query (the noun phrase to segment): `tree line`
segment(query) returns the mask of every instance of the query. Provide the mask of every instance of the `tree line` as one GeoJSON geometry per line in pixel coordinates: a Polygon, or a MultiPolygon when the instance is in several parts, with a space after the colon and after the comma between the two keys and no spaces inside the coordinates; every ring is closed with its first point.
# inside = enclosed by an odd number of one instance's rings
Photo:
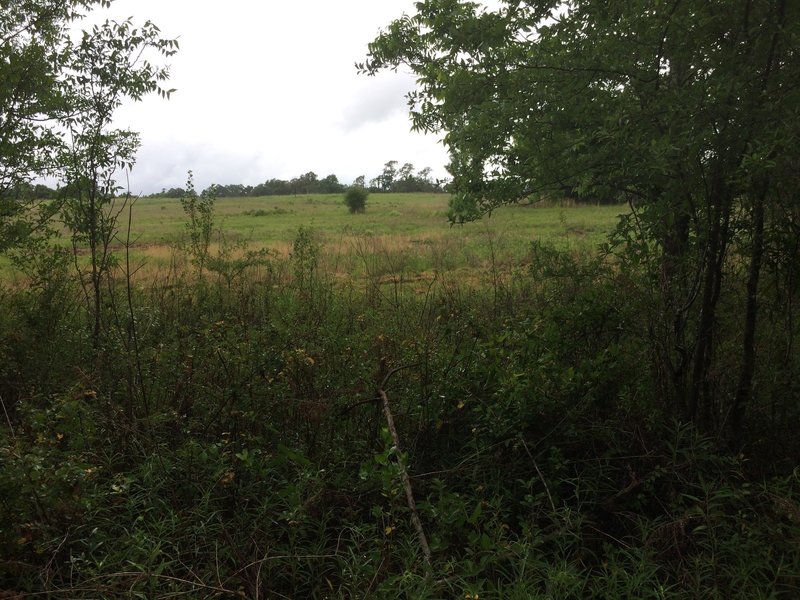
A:
{"type": "MultiPolygon", "coordinates": [[[[399,169],[397,160],[389,160],[384,166],[382,172],[367,183],[365,175],[357,176],[350,186],[341,182],[334,173],[320,179],[317,173],[311,171],[288,180],[272,178],[256,185],[234,184],[212,184],[203,191],[219,198],[275,196],[310,194],[336,194],[343,193],[350,187],[358,187],[374,193],[387,192],[409,193],[418,192],[444,192],[447,188],[445,181],[432,179],[430,167],[421,168],[418,172],[412,163],[404,163],[399,169]]],[[[163,188],[160,192],[152,193],[149,197],[181,198],[187,193],[182,187],[163,188]]]]}
{"type": "MultiPolygon", "coordinates": [[[[350,186],[341,182],[334,173],[321,178],[315,172],[311,171],[288,180],[272,178],[256,185],[236,184],[212,184],[203,191],[218,198],[276,196],[282,196],[306,194],[336,194],[343,193],[350,187],[359,187],[373,193],[390,192],[403,193],[426,192],[443,192],[448,189],[445,181],[432,179],[430,167],[421,168],[418,172],[412,163],[405,163],[398,168],[398,161],[393,160],[386,162],[381,173],[367,183],[365,175],[358,176],[350,186]]],[[[51,187],[45,184],[20,181],[14,185],[0,191],[0,197],[12,200],[50,200],[59,198],[64,193],[60,187],[51,187]]],[[[182,198],[188,193],[184,187],[169,187],[148,195],[155,198],[182,198]]]]}

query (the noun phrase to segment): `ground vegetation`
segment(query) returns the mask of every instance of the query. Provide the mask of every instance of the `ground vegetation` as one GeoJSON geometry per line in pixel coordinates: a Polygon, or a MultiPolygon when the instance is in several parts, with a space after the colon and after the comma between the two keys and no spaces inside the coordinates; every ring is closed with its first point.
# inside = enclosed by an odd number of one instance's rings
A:
{"type": "MultiPolygon", "coordinates": [[[[375,40],[365,70],[409,64],[421,80],[414,117],[418,128],[447,131],[454,180],[450,216],[465,225],[450,230],[441,197],[374,195],[368,213],[355,219],[343,211],[341,191],[324,197],[287,189],[285,198],[218,202],[213,189],[196,192],[191,174],[177,203],[154,197],[117,210],[112,164],[130,161],[136,137],[110,129],[109,112],[120,98],[159,90],[164,70],[128,71],[131,47],[170,52],[155,28],[108,24],[89,31],[69,57],[87,70],[70,88],[85,109],[70,121],[73,143],[63,146],[53,130],[18,128],[32,153],[6,163],[10,191],[44,168],[54,147],[69,177],[47,247],[53,260],[15,263],[24,270],[1,280],[0,300],[0,596],[68,598],[166,597],[287,598],[796,598],[800,593],[800,444],[794,431],[800,413],[797,297],[796,158],[796,7],[788,2],[502,2],[492,11],[458,0],[427,0],[375,40]],[[285,247],[254,247],[238,232],[255,223],[284,240],[285,247]],[[415,228],[435,222],[451,233],[434,237],[414,228],[397,248],[385,240],[413,216],[415,228]],[[149,273],[140,246],[157,239],[170,250],[165,261],[149,273]],[[624,204],[570,208],[570,188],[604,203],[610,195],[624,204]],[[149,215],[150,232],[135,236],[136,211],[149,215]],[[318,226],[307,224],[314,211],[330,210],[318,226]],[[479,232],[481,246],[464,242],[479,232]],[[514,230],[519,246],[503,240],[514,230]]],[[[31,57],[58,47],[62,24],[93,3],[27,1],[0,9],[7,54],[38,38],[31,57]],[[55,14],[54,38],[29,33],[55,14]]],[[[31,208],[10,203],[1,232],[5,248],[19,248],[31,208]]],[[[52,101],[50,59],[31,63],[42,87],[31,98],[52,101]]],[[[387,189],[414,171],[389,162],[380,185],[387,189]]]]}

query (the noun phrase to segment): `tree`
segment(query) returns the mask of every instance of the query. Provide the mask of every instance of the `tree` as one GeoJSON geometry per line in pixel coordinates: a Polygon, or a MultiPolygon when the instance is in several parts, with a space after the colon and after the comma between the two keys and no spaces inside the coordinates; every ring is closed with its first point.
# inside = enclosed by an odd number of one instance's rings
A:
{"type": "Polygon", "coordinates": [[[372,187],[376,188],[380,191],[386,192],[391,191],[397,174],[397,168],[396,170],[397,160],[392,160],[385,163],[382,173],[371,181],[372,187]]]}
{"type": "Polygon", "coordinates": [[[392,184],[391,191],[403,193],[424,192],[429,192],[436,191],[437,187],[430,179],[431,168],[427,167],[415,174],[415,169],[413,164],[409,163],[404,163],[402,167],[397,171],[397,175],[392,184]]]}
{"type": "Polygon", "coordinates": [[[431,177],[432,169],[429,167],[425,167],[419,171],[417,175],[417,179],[425,184],[432,186],[436,185],[431,181],[430,175],[431,177]]]}
{"type": "Polygon", "coordinates": [[[62,142],[52,126],[55,120],[69,113],[69,106],[62,92],[59,78],[67,59],[64,49],[65,30],[77,16],[80,9],[89,6],[93,2],[20,0],[4,3],[0,13],[0,132],[0,237],[0,250],[15,246],[35,227],[50,216],[51,212],[46,212],[39,221],[20,217],[30,217],[29,204],[11,192],[40,174],[52,173],[56,169],[55,149],[62,142]]]}
{"type": "Polygon", "coordinates": [[[365,212],[368,193],[364,187],[360,186],[351,186],[345,193],[345,203],[352,214],[365,212]]]}
{"type": "Polygon", "coordinates": [[[393,183],[391,191],[400,192],[409,192],[416,191],[417,183],[414,173],[415,169],[412,163],[404,163],[397,171],[397,175],[393,183]]]}
{"type": "Polygon", "coordinates": [[[319,182],[317,174],[311,171],[293,179],[288,183],[294,195],[303,194],[311,194],[316,192],[318,188],[319,182]]]}
{"type": "Polygon", "coordinates": [[[338,177],[334,174],[331,174],[319,181],[317,190],[319,193],[326,194],[336,194],[340,193],[344,190],[344,186],[338,181],[338,177]]]}
{"type": "Polygon", "coordinates": [[[287,195],[291,193],[290,184],[286,181],[278,179],[271,179],[263,183],[257,185],[253,188],[252,195],[255,196],[280,195],[287,195]]]}
{"type": "Polygon", "coordinates": [[[214,197],[225,198],[247,197],[253,194],[253,187],[242,184],[234,184],[222,185],[212,183],[205,191],[214,196],[214,197]]]}
{"type": "Polygon", "coordinates": [[[368,74],[405,64],[417,77],[421,88],[409,96],[413,126],[420,131],[444,132],[451,156],[452,191],[451,218],[456,221],[471,220],[505,203],[570,188],[583,195],[626,200],[632,209],[619,228],[627,259],[645,265],[658,283],[661,316],[652,320],[660,371],[666,373],[665,396],[684,417],[706,424],[730,418],[736,428],[753,393],[754,347],[760,276],[767,239],[791,241],[778,250],[786,254],[797,240],[798,173],[800,129],[800,4],[783,0],[717,0],[706,2],[653,2],[649,0],[502,2],[494,11],[460,0],[427,0],[416,3],[416,14],[396,20],[370,45],[368,59],[359,67],[368,74]],[[739,383],[732,400],[717,395],[712,368],[721,293],[733,286],[727,266],[735,252],[748,266],[739,383]]]}
{"type": "Polygon", "coordinates": [[[60,147],[57,157],[58,166],[65,181],[66,199],[62,217],[72,234],[73,247],[89,247],[89,268],[85,269],[76,264],[93,320],[92,339],[97,344],[101,328],[103,280],[113,263],[110,247],[117,230],[117,220],[125,206],[116,204],[121,189],[116,180],[118,170],[131,171],[139,145],[139,136],[135,132],[112,128],[114,112],[125,99],[140,100],[147,94],[156,93],[167,98],[173,90],[165,90],[160,86],[169,76],[168,68],[153,65],[145,56],[149,51],[168,58],[177,51],[177,42],[161,38],[159,29],[149,21],[140,27],[134,27],[130,20],[119,23],[107,21],[84,32],[76,44],[69,37],[61,41],[67,54],[62,75],[61,92],[67,99],[70,112],[59,119],[59,123],[66,131],[66,143],[60,147]]]}
{"type": "Polygon", "coordinates": [[[162,190],[161,194],[159,194],[161,197],[173,199],[179,199],[185,196],[187,192],[184,188],[179,188],[173,187],[171,188],[162,190]]]}
{"type": "MultiPolygon", "coordinates": [[[[129,23],[106,23],[85,33],[79,41],[72,41],[69,28],[87,11],[94,7],[109,7],[110,0],[19,0],[5,4],[0,12],[0,105],[0,192],[12,190],[38,176],[49,175],[68,181],[72,192],[77,190],[80,181],[99,191],[101,172],[120,165],[131,166],[138,141],[134,133],[108,130],[112,114],[123,98],[139,99],[152,92],[168,95],[158,84],[166,78],[167,70],[153,67],[142,55],[148,49],[154,49],[163,55],[169,55],[178,49],[175,40],[160,40],[157,28],[149,22],[139,29],[129,23]]],[[[14,247],[47,222],[59,208],[58,203],[36,204],[37,211],[14,195],[0,193],[2,208],[0,212],[0,250],[14,247]]]]}
{"type": "Polygon", "coordinates": [[[199,279],[202,280],[204,271],[210,260],[210,248],[213,234],[215,197],[216,186],[212,185],[207,188],[199,195],[195,192],[193,174],[189,170],[185,192],[179,200],[187,218],[186,229],[188,239],[187,249],[197,269],[199,279]]]}

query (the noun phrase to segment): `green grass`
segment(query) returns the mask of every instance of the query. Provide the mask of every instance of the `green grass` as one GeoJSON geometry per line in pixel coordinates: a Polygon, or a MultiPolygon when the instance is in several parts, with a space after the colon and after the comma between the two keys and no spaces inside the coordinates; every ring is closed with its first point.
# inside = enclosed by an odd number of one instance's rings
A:
{"type": "MultiPolygon", "coordinates": [[[[215,204],[215,244],[211,252],[217,251],[221,241],[254,250],[266,248],[280,256],[288,256],[300,227],[312,230],[315,241],[321,246],[321,268],[344,277],[370,272],[369,262],[380,256],[383,269],[414,276],[451,271],[479,272],[488,268],[506,270],[525,261],[531,241],[545,242],[563,250],[591,253],[606,237],[627,207],[622,205],[602,206],[556,206],[522,205],[502,207],[480,221],[452,226],[447,217],[449,195],[414,193],[410,194],[370,194],[364,214],[349,214],[342,195],[275,196],[254,198],[218,198],[215,204]]],[[[132,250],[131,258],[141,276],[150,277],[168,267],[174,259],[175,249],[185,236],[186,216],[178,199],[140,198],[133,205],[131,231],[132,250]]],[[[120,218],[116,251],[122,250],[127,232],[128,210],[120,218]]],[[[16,275],[7,257],[0,257],[0,277],[7,280],[16,275]]],[[[57,243],[69,246],[67,234],[57,243]]]]}
{"type": "MultiPolygon", "coordinates": [[[[561,239],[565,242],[598,242],[615,223],[619,213],[626,210],[619,206],[546,207],[514,206],[501,208],[483,221],[452,228],[447,220],[448,196],[444,194],[371,194],[368,201],[366,214],[349,214],[340,195],[282,196],[254,198],[225,198],[216,200],[217,221],[228,232],[261,243],[288,243],[301,225],[311,227],[329,239],[335,239],[343,234],[396,236],[401,235],[424,237],[449,235],[460,239],[480,236],[483,232],[503,230],[508,236],[530,239],[536,238],[561,239]]],[[[136,201],[132,231],[140,236],[140,244],[168,243],[180,236],[185,218],[178,200],[144,198],[136,201]]]]}
{"type": "MultiPolygon", "coordinates": [[[[217,199],[215,207],[216,226],[228,242],[245,242],[250,249],[268,248],[284,255],[288,254],[300,227],[311,229],[332,269],[349,275],[358,270],[366,251],[400,259],[407,269],[417,272],[469,268],[484,268],[488,263],[505,264],[522,260],[532,240],[546,241],[562,249],[588,250],[602,242],[625,210],[623,206],[542,207],[530,206],[513,206],[501,208],[481,221],[458,226],[451,225],[447,218],[448,196],[444,194],[371,194],[368,200],[366,214],[349,214],[340,195],[283,196],[277,197],[217,199]]],[[[185,217],[179,201],[164,199],[140,199],[134,204],[132,230],[137,258],[145,257],[155,268],[166,264],[172,248],[184,235],[185,217]]]]}

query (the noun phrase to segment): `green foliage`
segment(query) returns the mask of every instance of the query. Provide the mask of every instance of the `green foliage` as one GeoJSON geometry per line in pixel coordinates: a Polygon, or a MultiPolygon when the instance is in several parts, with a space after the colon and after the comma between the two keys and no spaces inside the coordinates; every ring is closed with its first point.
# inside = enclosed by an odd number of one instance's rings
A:
{"type": "MultiPolygon", "coordinates": [[[[388,248],[374,229],[399,227],[395,217],[358,232],[352,253],[359,268],[339,269],[329,230],[287,227],[283,213],[246,214],[246,228],[261,220],[292,234],[290,256],[251,252],[214,218],[244,208],[215,203],[214,190],[196,194],[190,177],[182,202],[188,259],[149,279],[107,257],[115,231],[111,163],[133,151],[134,137],[104,130],[92,137],[90,124],[109,125],[103,114],[76,115],[74,155],[97,163],[74,163],[72,195],[91,204],[67,203],[75,243],[90,245],[89,282],[69,278],[67,259],[83,265],[75,252],[28,253],[32,286],[0,288],[0,588],[12,594],[78,598],[135,596],[505,598],[793,598],[798,596],[800,505],[797,381],[796,259],[785,250],[797,241],[792,220],[776,226],[782,205],[767,201],[781,179],[758,159],[764,140],[759,129],[742,178],[721,179],[737,191],[731,197],[700,189],[694,162],[676,179],[675,167],[692,155],[713,181],[738,136],[726,137],[727,126],[750,126],[746,118],[717,101],[726,80],[735,99],[750,102],[753,82],[725,77],[731,46],[730,12],[677,5],[667,20],[644,21],[642,7],[572,2],[558,21],[539,22],[551,4],[504,3],[494,13],[466,3],[429,0],[372,47],[389,55],[421,40],[435,51],[407,56],[422,73],[421,119],[453,116],[454,163],[477,213],[507,199],[551,166],[560,184],[605,194],[616,180],[652,185],[644,204],[635,202],[602,252],[589,251],[581,236],[599,227],[564,209],[538,211],[535,223],[554,230],[557,243],[530,243],[521,263],[504,258],[502,232],[485,226],[479,233],[483,249],[416,239],[409,249],[388,248]],[[625,174],[621,139],[597,134],[620,107],[637,119],[626,141],[643,154],[642,173],[625,174]],[[688,110],[702,96],[701,110],[648,145],[660,115],[678,116],[645,76],[655,76],[677,107],[688,110]],[[98,293],[88,311],[105,326],[87,332],[80,291],[98,293]],[[597,57],[643,76],[619,81],[616,69],[598,76],[597,57]],[[376,387],[390,400],[397,432],[388,433],[376,387]],[[666,61],[650,65],[653,36],[660,30],[666,61]],[[432,550],[428,566],[412,518],[416,515],[432,550]],[[495,142],[501,169],[476,159],[495,142]],[[763,397],[746,399],[752,419],[742,422],[739,400],[757,388],[763,397]],[[739,419],[734,445],[723,435],[728,417],[739,419]],[[675,83],[669,76],[683,64],[693,76],[675,83]],[[408,474],[417,512],[411,509],[403,475],[408,474]],[[538,47],[520,33],[533,23],[538,47]],[[663,401],[683,398],[696,414],[663,401]],[[690,198],[672,195],[680,179],[690,198]],[[752,310],[763,309],[757,331],[752,310]]],[[[774,33],[775,70],[752,70],[778,95],[772,108],[786,109],[793,55],[784,45],[795,19],[774,31],[763,4],[755,1],[741,46],[744,65],[764,58],[765,31],[774,33]]],[[[72,57],[124,58],[131,45],[157,43],[154,28],[98,27],[72,57]]],[[[340,199],[304,197],[289,203],[300,219],[325,207],[341,212],[340,199]]],[[[147,93],[163,71],[145,69],[126,94],[147,93]]],[[[113,73],[92,73],[99,92],[113,108],[113,73]]],[[[384,174],[393,184],[413,176],[413,167],[389,162],[384,174]]],[[[384,215],[414,208],[382,197],[384,215]]],[[[525,207],[514,207],[503,222],[518,227],[525,207]]],[[[321,182],[310,172],[297,181],[296,192],[321,182]]],[[[444,216],[427,206],[419,221],[444,216]]],[[[170,214],[158,200],[157,221],[170,214]]]]}
{"type": "Polygon", "coordinates": [[[364,187],[354,186],[347,189],[345,196],[345,203],[350,213],[363,213],[366,209],[366,204],[368,197],[368,192],[364,187]]]}
{"type": "Polygon", "coordinates": [[[41,281],[60,279],[65,262],[63,253],[48,246],[55,233],[51,223],[57,215],[70,234],[75,257],[86,250],[88,261],[73,261],[83,293],[94,348],[99,349],[104,324],[104,298],[110,273],[118,265],[112,247],[118,232],[118,223],[128,199],[116,203],[121,189],[116,180],[119,171],[130,171],[140,142],[137,133],[112,129],[114,112],[126,100],[139,100],[153,92],[167,98],[171,92],[160,87],[168,77],[168,68],[153,65],[147,56],[151,53],[170,58],[178,49],[177,41],[162,39],[158,28],[150,22],[135,28],[129,19],[121,23],[106,21],[75,39],[70,30],[72,23],[82,17],[82,11],[97,5],[107,8],[107,0],[72,0],[64,2],[26,0],[0,12],[0,73],[4,82],[0,105],[0,250],[12,249],[14,261],[41,281]],[[31,201],[18,194],[34,176],[56,176],[65,183],[55,201],[31,201]],[[38,258],[43,253],[48,260],[38,258]]]}
{"type": "MultiPolygon", "coordinates": [[[[46,0],[26,0],[4,8],[0,17],[0,70],[4,84],[0,97],[0,194],[2,200],[2,226],[0,247],[7,248],[24,244],[31,235],[39,234],[58,209],[58,205],[31,204],[26,198],[7,194],[11,190],[22,189],[33,177],[47,175],[61,178],[66,184],[65,195],[74,200],[65,217],[79,235],[92,237],[99,244],[102,208],[117,191],[113,179],[115,169],[131,167],[139,138],[132,132],[110,130],[113,114],[125,98],[137,100],[154,91],[165,97],[173,90],[164,90],[160,85],[168,76],[168,69],[154,66],[145,57],[149,49],[167,57],[177,51],[177,41],[161,39],[157,28],[149,22],[137,28],[129,21],[97,25],[74,41],[69,28],[94,6],[109,6],[107,0],[71,0],[63,3],[46,0]]],[[[93,271],[104,269],[95,265],[93,271]]]]}
{"type": "MultiPolygon", "coordinates": [[[[362,69],[370,73],[404,64],[419,77],[422,88],[411,96],[414,127],[426,131],[443,131],[452,154],[451,171],[454,176],[454,218],[469,218],[500,204],[529,196],[539,190],[561,190],[564,185],[600,195],[629,193],[642,202],[670,201],[655,192],[669,186],[668,179],[682,168],[682,182],[690,194],[703,194],[694,188],[699,169],[710,173],[716,164],[741,186],[751,174],[742,151],[749,145],[765,148],[796,135],[785,123],[794,114],[796,89],[783,86],[798,77],[796,52],[796,7],[768,2],[736,2],[721,14],[718,4],[663,6],[622,2],[601,6],[584,1],[528,3],[502,2],[491,11],[475,3],[429,0],[417,4],[415,14],[394,21],[370,46],[370,54],[362,69]],[[768,110],[760,102],[767,95],[772,99],[768,110]],[[730,136],[740,137],[739,143],[729,147],[730,136]],[[731,118],[723,132],[716,124],[731,118]],[[724,163],[731,152],[738,157],[731,163],[724,163]]],[[[792,150],[782,145],[781,160],[788,160],[792,150]]]]}
{"type": "MultiPolygon", "coordinates": [[[[325,272],[315,232],[297,230],[291,256],[237,278],[173,278],[168,285],[132,286],[132,311],[113,311],[100,348],[107,356],[92,373],[83,368],[91,346],[78,311],[49,299],[75,295],[44,288],[6,294],[0,328],[0,418],[0,522],[13,524],[0,530],[0,588],[73,597],[191,595],[347,597],[569,598],[794,597],[797,587],[800,490],[794,469],[770,458],[772,471],[759,470],[764,463],[725,451],[691,425],[666,420],[652,393],[657,378],[640,366],[649,344],[636,282],[607,257],[585,256],[540,244],[531,247],[527,263],[502,290],[441,278],[422,294],[379,286],[375,295],[325,272]],[[397,460],[409,471],[421,521],[431,545],[433,578],[427,575],[400,480],[397,460]],[[374,399],[375,380],[402,366],[386,383],[404,453],[398,456],[374,399]]],[[[753,437],[781,438],[772,422],[753,437]]],[[[112,281],[114,299],[128,285],[112,281]]]]}
{"type": "Polygon", "coordinates": [[[89,5],[89,2],[17,2],[3,7],[0,16],[0,77],[3,83],[0,93],[0,249],[15,247],[25,242],[36,228],[50,218],[52,211],[31,211],[33,199],[15,193],[24,189],[35,175],[53,172],[56,167],[55,150],[63,143],[48,121],[68,113],[68,105],[60,93],[58,76],[66,61],[63,46],[65,28],[76,18],[77,11],[89,5]]]}
{"type": "MultiPolygon", "coordinates": [[[[762,403],[754,377],[764,306],[758,292],[767,254],[794,260],[798,233],[795,227],[786,246],[768,243],[785,235],[785,215],[796,212],[793,190],[798,188],[797,164],[800,14],[795,4],[770,0],[702,3],[598,2],[585,1],[524,3],[504,1],[491,8],[467,1],[429,0],[415,4],[416,13],[396,20],[374,40],[361,70],[370,74],[404,64],[416,75],[421,87],[409,97],[414,128],[443,134],[450,152],[453,196],[450,217],[455,222],[471,221],[504,204],[555,194],[628,202],[633,212],[621,222],[615,252],[624,263],[650,278],[652,302],[659,308],[649,313],[653,368],[660,373],[659,394],[675,415],[694,421],[709,432],[741,441],[746,414],[762,403]],[[723,335],[721,291],[731,296],[746,288],[738,325],[742,335],[737,366],[717,364],[715,337],[723,335]]],[[[788,319],[791,309],[784,305],[781,320],[788,319]]],[[[394,165],[387,165],[388,175],[395,176],[394,165]]]]}
{"type": "Polygon", "coordinates": [[[0,78],[3,82],[0,100],[0,190],[4,192],[28,181],[31,176],[55,167],[51,148],[61,142],[46,120],[65,115],[68,111],[68,105],[60,92],[58,78],[68,59],[64,48],[66,28],[77,18],[80,11],[96,3],[91,1],[49,2],[22,1],[5,5],[0,13],[0,78]]]}
{"type": "Polygon", "coordinates": [[[255,267],[263,266],[269,263],[270,251],[266,249],[254,250],[247,248],[247,240],[233,238],[232,241],[220,227],[215,230],[215,205],[216,199],[212,188],[205,190],[199,195],[195,191],[193,183],[193,175],[190,170],[187,181],[186,190],[180,201],[186,220],[184,224],[187,239],[178,244],[179,248],[185,251],[195,268],[198,280],[202,282],[206,271],[215,274],[220,282],[224,282],[229,292],[232,288],[234,280],[241,278],[255,267]],[[216,251],[212,253],[212,244],[216,245],[216,251]]]}
{"type": "Polygon", "coordinates": [[[204,191],[198,196],[193,186],[193,175],[191,170],[188,175],[185,194],[180,199],[182,208],[187,219],[185,226],[188,237],[188,251],[201,277],[209,257],[214,225],[214,211],[215,197],[212,192],[204,191]]]}

